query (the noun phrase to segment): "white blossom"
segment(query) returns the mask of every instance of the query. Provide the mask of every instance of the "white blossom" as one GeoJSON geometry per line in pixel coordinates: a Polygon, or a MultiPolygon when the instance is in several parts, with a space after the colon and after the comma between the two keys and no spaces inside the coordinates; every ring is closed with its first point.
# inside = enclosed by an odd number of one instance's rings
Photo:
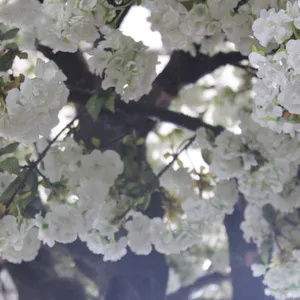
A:
{"type": "Polygon", "coordinates": [[[133,219],[127,222],[124,227],[125,227],[128,232],[127,239],[128,237],[128,243],[132,250],[134,252],[138,254],[148,255],[151,251],[152,250],[151,239],[151,223],[150,219],[146,216],[140,213],[136,213],[133,217],[133,219]]]}
{"type": "Polygon", "coordinates": [[[104,71],[105,77],[102,83],[103,90],[111,87],[115,88],[116,93],[120,94],[123,100],[127,102],[130,100],[138,100],[145,94],[150,92],[152,83],[155,77],[155,66],[157,62],[157,56],[153,53],[146,52],[147,48],[140,42],[136,42],[130,37],[124,35],[118,31],[110,31],[104,30],[106,40],[99,44],[99,46],[90,52],[91,57],[88,61],[90,67],[97,75],[101,75],[104,71]]]}
{"type": "Polygon", "coordinates": [[[47,244],[51,247],[55,245],[55,241],[62,243],[70,243],[76,240],[78,234],[84,231],[84,220],[82,216],[79,211],[75,208],[68,205],[57,205],[52,208],[52,211],[47,212],[44,218],[40,215],[36,215],[36,220],[35,225],[39,228],[38,237],[43,243],[47,244]]]}
{"type": "Polygon", "coordinates": [[[254,35],[259,41],[262,46],[266,47],[271,41],[275,40],[279,44],[290,38],[293,32],[291,23],[292,19],[284,10],[280,9],[277,13],[274,8],[273,8],[269,10],[263,9],[260,13],[260,17],[254,21],[253,26],[254,35]]]}
{"type": "Polygon", "coordinates": [[[38,59],[35,70],[36,77],[32,79],[26,78],[24,83],[21,84],[20,90],[16,88],[9,90],[8,94],[6,98],[7,114],[0,114],[0,135],[25,143],[31,143],[37,141],[40,135],[48,136],[52,128],[58,124],[58,113],[63,106],[67,103],[69,92],[63,82],[67,79],[64,75],[53,62],[46,63],[40,59],[38,59]]]}

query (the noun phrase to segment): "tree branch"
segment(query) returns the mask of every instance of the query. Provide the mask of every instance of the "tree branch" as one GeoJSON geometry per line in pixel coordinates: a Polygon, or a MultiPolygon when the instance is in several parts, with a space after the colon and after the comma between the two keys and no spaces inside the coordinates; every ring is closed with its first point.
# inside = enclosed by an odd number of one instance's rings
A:
{"type": "Polygon", "coordinates": [[[264,292],[264,287],[261,277],[254,277],[250,268],[250,264],[249,257],[257,255],[257,249],[255,245],[251,243],[246,243],[243,237],[243,234],[240,228],[240,224],[244,219],[244,211],[246,204],[244,197],[240,192],[238,202],[235,206],[234,211],[231,215],[226,215],[224,222],[228,238],[231,275],[233,294],[232,300],[273,300],[274,298],[266,296],[264,292]]]}
{"type": "Polygon", "coordinates": [[[142,116],[153,117],[157,118],[160,121],[168,122],[178,126],[183,127],[192,131],[196,131],[198,128],[203,127],[213,131],[213,132],[217,134],[221,133],[225,128],[221,126],[217,126],[209,125],[199,118],[191,117],[184,114],[172,111],[162,108],[138,102],[131,101],[130,103],[120,102],[116,103],[116,107],[129,114],[137,114],[142,116]]]}
{"type": "Polygon", "coordinates": [[[183,287],[177,291],[167,296],[167,300],[188,300],[193,292],[195,292],[211,284],[218,284],[224,281],[230,280],[230,278],[228,274],[224,274],[216,272],[214,272],[214,273],[203,276],[198,279],[192,284],[185,287],[183,287]]]}
{"type": "Polygon", "coordinates": [[[225,53],[221,52],[213,56],[209,56],[201,53],[199,53],[194,57],[188,53],[181,51],[174,51],[169,62],[164,69],[158,76],[155,81],[155,83],[162,87],[164,91],[173,96],[176,96],[181,88],[185,85],[196,82],[199,79],[207,74],[208,74],[220,67],[229,64],[236,64],[243,60],[248,60],[248,58],[239,52],[233,52],[225,53]]]}
{"type": "Polygon", "coordinates": [[[173,157],[173,158],[170,163],[165,166],[157,175],[158,178],[162,176],[172,165],[177,159],[181,153],[189,147],[194,141],[196,137],[196,135],[195,135],[188,139],[188,140],[186,144],[180,149],[179,150],[173,157]]]}

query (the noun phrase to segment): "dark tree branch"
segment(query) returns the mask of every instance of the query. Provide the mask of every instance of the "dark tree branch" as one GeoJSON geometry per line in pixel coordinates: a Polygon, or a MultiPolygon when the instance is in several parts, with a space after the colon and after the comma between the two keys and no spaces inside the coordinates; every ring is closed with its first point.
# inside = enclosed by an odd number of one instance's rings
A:
{"type": "Polygon", "coordinates": [[[211,284],[220,284],[220,283],[225,281],[230,280],[230,278],[228,274],[224,274],[216,272],[215,273],[209,274],[199,278],[192,284],[185,287],[180,288],[179,290],[167,296],[167,300],[189,300],[192,293],[197,291],[211,284]]]}
{"type": "MultiPolygon", "coordinates": [[[[161,93],[165,92],[169,97],[170,102],[178,93],[183,86],[195,82],[203,76],[212,72],[218,68],[227,64],[231,64],[236,65],[243,60],[248,58],[237,52],[223,53],[219,53],[212,57],[199,53],[195,58],[188,53],[181,51],[174,51],[169,62],[161,73],[158,75],[153,84],[153,89],[154,91],[159,90],[160,92],[156,93],[158,98],[162,96],[161,93]]],[[[51,48],[37,44],[37,49],[41,52],[48,58],[54,61],[67,77],[68,79],[66,83],[71,86],[86,90],[94,90],[100,86],[101,79],[90,73],[89,69],[82,52],[78,51],[74,53],[61,52],[53,53],[51,48]]],[[[70,101],[77,103],[85,104],[88,99],[81,94],[79,98],[75,91],[70,96],[70,101]]],[[[141,101],[150,104],[157,104],[155,100],[153,103],[153,91],[143,97],[142,97],[141,101]]]]}
{"type": "Polygon", "coordinates": [[[191,56],[190,54],[182,51],[174,51],[169,62],[162,72],[158,76],[155,81],[158,85],[162,87],[164,91],[173,96],[176,96],[181,88],[185,85],[196,82],[199,79],[207,74],[208,74],[220,67],[229,64],[236,64],[243,60],[249,59],[245,56],[244,56],[239,52],[219,53],[213,56],[212,57],[204,54],[198,53],[196,57],[191,56]]]}
{"type": "Polygon", "coordinates": [[[5,262],[4,266],[7,268],[15,282],[18,292],[18,300],[64,300],[68,299],[77,300],[86,300],[84,289],[78,281],[68,278],[59,277],[55,270],[53,260],[50,249],[45,246],[42,246],[36,259],[31,262],[23,262],[20,264],[14,264],[5,262]]]}
{"type": "MultiPolygon", "coordinates": [[[[221,126],[215,126],[205,123],[202,119],[190,116],[163,108],[156,106],[150,105],[145,102],[140,102],[130,101],[128,104],[123,101],[117,101],[115,105],[117,110],[121,112],[125,113],[129,115],[135,115],[138,117],[154,117],[157,121],[168,122],[192,131],[196,131],[198,128],[203,127],[212,131],[216,134],[221,133],[225,128],[221,126]]],[[[89,97],[92,95],[92,91],[84,90],[77,89],[76,87],[69,86],[70,91],[75,91],[79,94],[82,94],[82,97],[89,97]]],[[[111,112],[107,111],[103,108],[102,113],[112,115],[111,112]]],[[[156,123],[153,120],[152,123],[156,123]]]]}
{"type": "Polygon", "coordinates": [[[251,243],[246,243],[243,237],[243,234],[240,228],[240,224],[244,219],[244,211],[246,203],[242,194],[239,194],[239,202],[235,205],[234,212],[230,215],[226,215],[224,222],[228,238],[231,275],[233,294],[232,300],[273,300],[273,298],[265,295],[264,290],[264,286],[262,282],[262,278],[254,277],[250,268],[252,262],[250,258],[258,255],[256,246],[251,243]]]}
{"type": "Polygon", "coordinates": [[[143,103],[132,101],[128,103],[122,102],[117,103],[116,107],[129,114],[133,113],[141,116],[152,117],[156,118],[160,121],[168,122],[178,126],[183,127],[192,131],[196,131],[198,128],[203,127],[213,131],[213,132],[217,134],[221,133],[225,129],[221,126],[213,126],[206,123],[199,118],[191,117],[184,114],[172,111],[162,108],[145,104],[143,103]]]}

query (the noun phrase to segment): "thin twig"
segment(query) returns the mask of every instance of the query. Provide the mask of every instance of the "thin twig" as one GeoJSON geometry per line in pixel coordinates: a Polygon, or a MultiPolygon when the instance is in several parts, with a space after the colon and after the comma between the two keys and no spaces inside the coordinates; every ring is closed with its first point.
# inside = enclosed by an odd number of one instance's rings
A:
{"type": "Polygon", "coordinates": [[[51,147],[57,140],[62,133],[67,129],[71,127],[76,119],[78,119],[78,116],[77,116],[73,118],[71,122],[70,122],[51,140],[47,146],[39,156],[37,160],[33,162],[29,165],[27,170],[24,176],[17,187],[6,205],[6,207],[9,207],[15,197],[19,192],[22,188],[23,186],[26,182],[30,175],[33,170],[37,168],[38,164],[42,161],[51,147]]]}
{"type": "Polygon", "coordinates": [[[173,157],[172,161],[168,164],[158,173],[157,177],[160,178],[172,165],[177,159],[181,153],[189,147],[194,141],[196,137],[196,135],[193,135],[182,149],[176,153],[173,157]]]}

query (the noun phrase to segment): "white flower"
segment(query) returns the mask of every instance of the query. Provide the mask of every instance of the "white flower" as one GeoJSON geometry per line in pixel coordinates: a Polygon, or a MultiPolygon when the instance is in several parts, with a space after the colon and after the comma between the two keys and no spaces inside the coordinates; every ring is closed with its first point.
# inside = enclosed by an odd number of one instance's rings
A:
{"type": "Polygon", "coordinates": [[[208,140],[208,135],[207,137],[206,129],[203,127],[201,127],[197,129],[196,132],[195,146],[201,148],[201,149],[205,148],[211,150],[212,148],[208,140]]]}
{"type": "Polygon", "coordinates": [[[260,264],[252,264],[251,267],[252,273],[253,271],[253,276],[255,277],[259,277],[263,275],[264,275],[265,271],[266,271],[266,267],[264,265],[260,264]]]}
{"type": "Polygon", "coordinates": [[[37,25],[39,21],[41,21],[44,16],[42,10],[42,5],[38,1],[30,0],[7,0],[5,4],[0,4],[0,21],[5,24],[11,26],[27,29],[33,30],[33,27],[37,25]]]}
{"type": "MultiPolygon", "coordinates": [[[[80,171],[78,164],[82,157],[82,148],[71,138],[69,137],[61,141],[56,142],[49,150],[47,154],[43,160],[43,165],[44,169],[40,170],[50,179],[51,182],[58,182],[62,180],[68,180],[68,185],[71,186],[77,185],[80,175],[79,173],[80,171]]],[[[40,152],[44,151],[48,144],[45,139],[40,139],[37,144],[40,152]]]]}
{"type": "Polygon", "coordinates": [[[106,261],[110,260],[111,261],[116,261],[122,258],[127,252],[126,248],[127,246],[127,240],[124,236],[117,241],[115,242],[112,241],[108,243],[105,247],[103,260],[106,261]]]}
{"type": "Polygon", "coordinates": [[[94,8],[97,3],[97,0],[80,0],[79,5],[80,8],[86,10],[90,10],[94,8]]]}
{"type": "Polygon", "coordinates": [[[162,219],[160,218],[153,218],[151,222],[152,237],[151,240],[155,247],[158,252],[167,254],[174,253],[178,252],[179,251],[176,243],[171,231],[167,229],[162,219]]]}
{"type": "Polygon", "coordinates": [[[96,254],[103,254],[104,252],[106,242],[105,237],[101,236],[101,235],[98,230],[94,229],[92,229],[88,232],[80,235],[80,239],[85,242],[89,250],[96,254]]]}
{"type": "Polygon", "coordinates": [[[95,178],[100,180],[109,185],[113,185],[116,179],[123,171],[124,165],[118,153],[114,151],[110,150],[103,152],[99,150],[95,149],[89,154],[83,155],[81,161],[81,165],[80,170],[82,178],[86,178],[88,180],[95,178]]]}
{"type": "Polygon", "coordinates": [[[35,225],[39,228],[38,237],[40,240],[47,244],[51,247],[55,245],[55,241],[62,243],[70,243],[76,240],[78,234],[84,231],[84,220],[82,216],[79,211],[75,208],[68,205],[58,205],[53,207],[52,211],[46,213],[44,218],[40,215],[36,215],[36,220],[35,225]]]}
{"type": "Polygon", "coordinates": [[[274,295],[278,299],[288,299],[295,298],[297,299],[300,295],[300,283],[299,270],[300,264],[298,261],[297,263],[293,262],[289,262],[287,263],[283,263],[272,266],[266,273],[264,278],[264,282],[268,287],[268,288],[274,295]]]}
{"type": "Polygon", "coordinates": [[[229,159],[225,159],[220,155],[216,153],[214,153],[213,157],[212,162],[210,165],[210,171],[216,175],[220,180],[229,179],[235,177],[240,177],[244,172],[243,163],[242,165],[242,160],[240,157],[229,159]]]}
{"type": "Polygon", "coordinates": [[[294,258],[298,261],[300,261],[300,250],[298,249],[296,249],[292,251],[292,254],[294,258]]]}
{"type": "Polygon", "coordinates": [[[13,182],[13,181],[16,177],[16,175],[11,174],[5,171],[6,172],[0,172],[0,195],[4,192],[9,185],[9,184],[13,182]]]}
{"type": "Polygon", "coordinates": [[[38,241],[37,234],[37,228],[31,228],[28,232],[24,238],[22,245],[22,248],[17,250],[13,245],[9,247],[1,253],[1,257],[6,260],[7,260],[12,263],[20,263],[23,261],[30,261],[34,260],[37,255],[40,248],[41,243],[39,239],[38,241]]]}
{"type": "Polygon", "coordinates": [[[207,1],[209,9],[213,17],[218,20],[223,18],[229,15],[230,11],[236,7],[239,1],[237,0],[209,0],[207,1]]]}
{"type": "Polygon", "coordinates": [[[122,99],[127,102],[131,100],[139,100],[143,95],[148,93],[151,89],[153,81],[156,75],[155,70],[155,66],[157,62],[157,56],[153,53],[146,52],[147,48],[141,42],[137,43],[130,37],[123,35],[119,30],[109,31],[107,29],[106,40],[100,43],[99,46],[90,52],[91,58],[89,58],[88,63],[92,71],[98,74],[102,75],[103,71],[105,76],[102,85],[103,89],[114,87],[116,92],[121,95],[122,99]]]}
{"type": "Polygon", "coordinates": [[[106,202],[96,202],[92,203],[84,213],[85,227],[84,232],[80,234],[80,239],[85,241],[90,231],[96,230],[102,236],[111,236],[118,231],[118,227],[112,224],[111,224],[110,220],[114,217],[113,213],[116,206],[116,201],[110,200],[106,202]]]}
{"type": "Polygon", "coordinates": [[[242,142],[240,136],[234,134],[226,130],[217,136],[217,137],[215,141],[216,147],[214,150],[214,154],[216,154],[222,156],[222,158],[227,159],[231,159],[236,158],[241,156],[241,152],[242,142]]]}
{"type": "Polygon", "coordinates": [[[300,41],[298,40],[289,40],[286,45],[286,48],[288,55],[287,61],[290,66],[295,69],[294,70],[295,74],[300,74],[300,50],[299,52],[300,41]]]}
{"type": "MultiPolygon", "coordinates": [[[[197,15],[198,14],[192,13],[189,17],[188,11],[183,4],[178,1],[174,0],[170,0],[154,1],[146,0],[144,5],[150,10],[151,14],[148,20],[151,24],[151,29],[154,31],[159,31],[161,35],[164,46],[170,51],[178,49],[188,51],[194,55],[196,54],[195,47],[193,44],[193,37],[199,37],[194,30],[198,30],[199,28],[196,24],[198,20],[197,15]]],[[[200,15],[202,16],[198,16],[200,19],[204,16],[200,15]]],[[[200,22],[197,23],[200,25],[200,22]]]]}
{"type": "Polygon", "coordinates": [[[282,89],[278,96],[278,100],[280,104],[286,108],[291,114],[300,114],[300,82],[293,82],[295,83],[290,83],[285,85],[282,89]]]}
{"type": "MultiPolygon", "coordinates": [[[[242,175],[239,179],[239,190],[246,195],[248,200],[253,199],[257,199],[262,201],[261,205],[267,200],[269,195],[273,193],[279,193],[283,191],[283,183],[287,180],[289,171],[285,171],[278,166],[270,164],[266,164],[258,169],[257,171],[250,173],[246,173],[242,175]]],[[[287,167],[286,166],[285,161],[283,166],[287,167]]]]}
{"type": "Polygon", "coordinates": [[[214,197],[210,200],[215,206],[222,210],[223,213],[230,214],[233,212],[233,208],[238,199],[238,194],[237,185],[236,181],[232,179],[233,180],[229,180],[220,182],[216,185],[214,197]]]}
{"type": "MultiPolygon", "coordinates": [[[[85,41],[91,43],[95,41],[100,36],[95,23],[99,26],[104,25],[106,20],[105,15],[100,22],[100,18],[95,19],[95,17],[92,12],[96,5],[96,1],[67,1],[66,3],[58,2],[54,0],[48,0],[43,2],[42,6],[44,14],[47,16],[46,20],[36,28],[39,39],[56,51],[74,52],[78,49],[79,41],[85,41]]],[[[103,9],[100,3],[99,8],[103,9]]]]}
{"type": "Polygon", "coordinates": [[[151,223],[150,219],[146,216],[138,212],[133,216],[133,219],[127,222],[124,226],[128,232],[127,239],[128,237],[128,243],[132,250],[134,252],[140,255],[147,255],[151,252],[152,248],[151,241],[151,223]]]}
{"type": "Polygon", "coordinates": [[[78,197],[78,208],[83,211],[84,211],[104,202],[109,192],[111,186],[104,182],[100,180],[95,182],[95,181],[96,180],[91,177],[90,179],[82,178],[81,177],[79,185],[76,189],[76,193],[78,197]]]}
{"type": "Polygon", "coordinates": [[[244,217],[245,219],[241,224],[241,229],[242,229],[245,240],[248,242],[252,241],[255,242],[258,247],[260,247],[264,240],[268,238],[271,232],[271,229],[269,223],[264,219],[262,208],[255,205],[249,204],[246,208],[244,213],[244,217]]]}
{"type": "MultiPolygon", "coordinates": [[[[63,106],[67,103],[69,92],[63,83],[66,79],[65,75],[60,71],[56,65],[52,62],[45,63],[38,58],[35,70],[36,77],[32,79],[26,78],[21,85],[19,90],[15,88],[10,90],[6,98],[7,112],[5,126],[1,126],[0,131],[1,135],[10,137],[15,140],[25,143],[29,143],[37,141],[40,135],[48,136],[52,128],[58,124],[58,113],[63,106]]],[[[4,115],[3,122],[5,117],[4,115]]]]}
{"type": "Polygon", "coordinates": [[[0,221],[0,252],[5,251],[9,246],[13,246],[19,242],[20,242],[20,237],[17,220],[14,216],[10,215],[5,215],[0,221]]]}
{"type": "Polygon", "coordinates": [[[238,13],[231,15],[226,16],[221,19],[222,28],[226,35],[229,41],[233,42],[238,50],[243,54],[247,55],[251,51],[251,47],[253,43],[253,39],[249,37],[252,35],[252,30],[253,18],[250,13],[249,9],[244,11],[242,9],[247,5],[244,5],[239,8],[238,13]]]}
{"type": "Polygon", "coordinates": [[[216,21],[215,23],[209,13],[207,5],[201,3],[194,5],[185,17],[180,23],[180,31],[195,42],[199,43],[207,36],[215,34],[218,31],[220,31],[220,26],[216,21]]]}
{"type": "Polygon", "coordinates": [[[181,167],[175,171],[173,168],[170,168],[165,172],[163,174],[160,178],[160,184],[165,187],[171,192],[172,192],[178,197],[185,198],[185,197],[194,195],[194,192],[191,187],[192,183],[192,178],[189,173],[187,169],[181,167]]]}
{"type": "Polygon", "coordinates": [[[292,36],[293,32],[292,26],[291,24],[292,18],[288,16],[284,9],[277,12],[273,9],[267,10],[263,9],[260,13],[260,17],[254,21],[252,28],[254,32],[254,35],[259,41],[262,46],[267,47],[268,43],[274,40],[279,44],[283,43],[286,40],[292,36]]]}
{"type": "Polygon", "coordinates": [[[187,198],[184,202],[183,201],[182,207],[187,217],[187,220],[193,222],[208,221],[212,221],[221,220],[224,216],[224,214],[222,210],[222,207],[218,207],[208,199],[187,198]]]}

